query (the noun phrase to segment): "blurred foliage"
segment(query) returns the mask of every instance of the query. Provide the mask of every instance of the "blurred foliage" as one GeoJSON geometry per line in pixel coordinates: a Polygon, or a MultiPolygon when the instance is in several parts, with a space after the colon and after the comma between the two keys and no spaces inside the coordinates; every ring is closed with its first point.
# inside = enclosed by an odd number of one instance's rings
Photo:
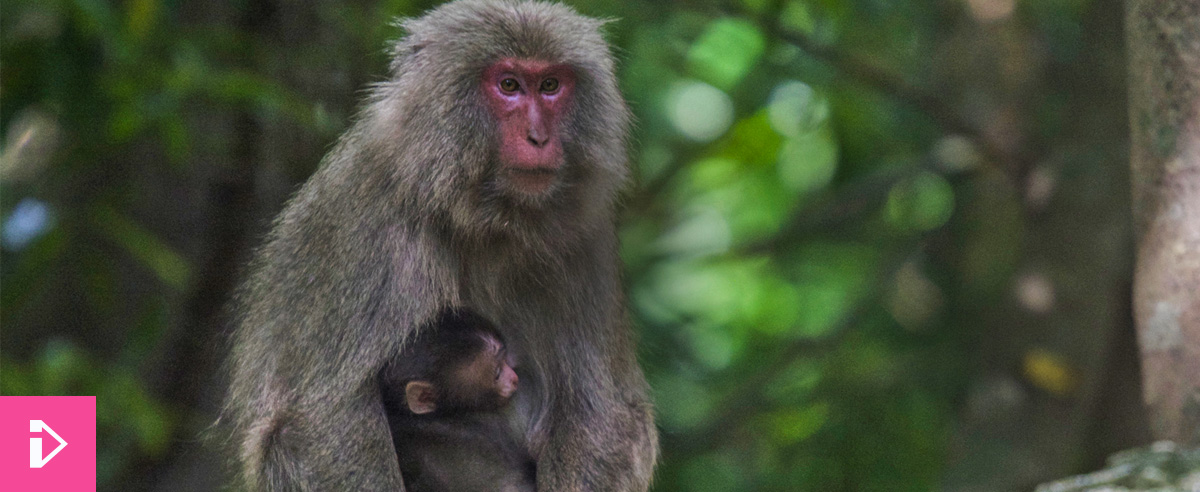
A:
{"type": "MultiPolygon", "coordinates": [[[[954,306],[978,306],[1002,296],[1017,267],[1027,226],[1019,172],[998,165],[1010,152],[1006,139],[1003,94],[1030,96],[1031,133],[1045,141],[1066,133],[1069,94],[1057,89],[1021,90],[1035,64],[1077,64],[1082,48],[1080,20],[1088,0],[891,2],[871,0],[744,0],[680,2],[569,0],[588,15],[618,18],[608,29],[620,61],[622,86],[638,119],[633,159],[638,186],[627,196],[621,232],[630,307],[641,337],[642,360],[657,401],[664,451],[655,491],[801,490],[928,490],[937,488],[947,457],[947,440],[971,371],[976,325],[955,315],[954,306]],[[997,43],[1037,43],[1045,58],[1011,62],[1004,80],[975,81],[970,73],[988,62],[955,52],[960,35],[977,29],[993,29],[997,43]],[[930,54],[956,62],[962,73],[945,73],[930,54]]],[[[208,273],[199,262],[211,253],[193,239],[207,219],[186,190],[230,165],[208,157],[238,153],[229,131],[213,133],[209,113],[240,115],[261,126],[291,124],[315,149],[285,172],[257,177],[291,186],[313,168],[350,116],[341,109],[355,93],[315,93],[286,74],[344,62],[369,75],[361,83],[383,77],[391,18],[419,13],[432,3],[394,0],[312,4],[320,20],[342,43],[323,50],[294,49],[255,26],[286,7],[242,0],[210,9],[167,0],[6,0],[0,8],[4,70],[0,77],[0,126],[3,132],[0,320],[6,343],[0,369],[2,394],[98,394],[101,488],[112,488],[164,460],[171,447],[195,444],[183,422],[211,418],[151,390],[154,354],[171,340],[172,327],[186,325],[188,296],[208,273]]],[[[1078,382],[1068,359],[1041,348],[1025,355],[1021,367],[1030,384],[1051,394],[1068,394],[1078,382]]]]}
{"type": "Polygon", "coordinates": [[[121,354],[122,362],[102,364],[70,343],[62,340],[51,340],[27,363],[6,363],[0,366],[0,378],[3,382],[5,395],[93,395],[97,397],[97,441],[102,448],[97,457],[97,478],[99,483],[112,483],[121,470],[136,464],[133,460],[142,454],[162,455],[172,443],[170,437],[178,417],[147,392],[134,370],[136,359],[129,360],[129,354],[121,354]]]}

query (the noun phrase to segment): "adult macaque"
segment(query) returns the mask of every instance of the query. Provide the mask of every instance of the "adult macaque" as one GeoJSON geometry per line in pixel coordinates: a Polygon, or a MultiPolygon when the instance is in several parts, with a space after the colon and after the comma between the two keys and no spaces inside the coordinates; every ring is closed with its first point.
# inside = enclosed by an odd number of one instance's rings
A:
{"type": "Polygon", "coordinates": [[[408,34],[395,45],[390,79],[374,87],[358,119],[282,213],[257,257],[239,299],[241,316],[234,340],[227,414],[235,427],[241,478],[247,488],[273,490],[404,490],[377,379],[385,364],[401,352],[417,330],[450,305],[472,310],[500,325],[523,384],[507,411],[513,429],[537,463],[537,488],[544,491],[647,490],[658,450],[651,406],[623,306],[614,225],[614,198],[627,176],[626,140],[629,116],[614,79],[612,58],[599,32],[601,23],[556,4],[504,1],[458,1],[402,23],[408,34]]]}
{"type": "Polygon", "coordinates": [[[518,377],[509,364],[502,336],[490,322],[469,311],[447,310],[421,331],[399,356],[385,367],[380,379],[380,387],[407,492],[534,492],[535,465],[523,446],[513,439],[508,424],[498,411],[506,406],[517,387],[518,377]]]}

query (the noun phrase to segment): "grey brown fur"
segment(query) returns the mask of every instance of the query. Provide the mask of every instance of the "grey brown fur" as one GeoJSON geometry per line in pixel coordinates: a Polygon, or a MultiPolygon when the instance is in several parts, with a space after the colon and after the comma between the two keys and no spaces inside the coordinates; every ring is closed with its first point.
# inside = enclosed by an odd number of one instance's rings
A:
{"type": "Polygon", "coordinates": [[[358,119],[282,213],[256,259],[238,300],[241,315],[230,362],[231,386],[226,412],[234,427],[241,478],[247,488],[259,490],[404,490],[375,376],[416,330],[447,305],[472,309],[501,326],[522,380],[508,419],[536,460],[539,491],[647,490],[657,455],[657,436],[645,381],[638,365],[620,290],[613,198],[627,177],[625,140],[630,117],[613,79],[613,62],[599,31],[601,22],[583,17],[566,7],[547,3],[468,1],[451,2],[403,25],[408,35],[396,44],[391,79],[376,86],[358,119]],[[563,124],[564,178],[547,196],[534,198],[506,193],[494,186],[496,129],[482,102],[478,84],[483,67],[504,56],[568,63],[578,75],[576,96],[563,124]]]}

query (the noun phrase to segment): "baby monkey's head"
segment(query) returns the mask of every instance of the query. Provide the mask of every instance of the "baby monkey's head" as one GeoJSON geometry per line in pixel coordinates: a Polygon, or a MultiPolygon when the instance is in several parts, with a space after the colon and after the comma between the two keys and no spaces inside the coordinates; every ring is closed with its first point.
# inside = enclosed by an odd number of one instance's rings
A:
{"type": "Polygon", "coordinates": [[[426,370],[406,382],[404,386],[405,402],[409,410],[415,414],[444,413],[498,410],[506,405],[517,388],[518,377],[508,360],[508,355],[504,341],[494,324],[473,312],[462,310],[447,310],[414,341],[415,358],[427,358],[426,370]]]}

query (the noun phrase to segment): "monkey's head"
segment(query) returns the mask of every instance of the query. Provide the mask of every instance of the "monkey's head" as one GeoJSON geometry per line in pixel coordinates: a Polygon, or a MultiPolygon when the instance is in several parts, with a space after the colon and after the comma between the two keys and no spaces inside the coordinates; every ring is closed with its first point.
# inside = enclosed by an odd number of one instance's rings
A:
{"type": "Polygon", "coordinates": [[[405,383],[405,400],[409,410],[415,414],[426,414],[438,411],[444,413],[466,411],[495,411],[505,406],[517,388],[518,376],[508,363],[503,343],[492,335],[480,332],[477,336],[479,342],[475,351],[455,354],[448,363],[438,368],[426,379],[413,380],[405,383]]]}
{"type": "Polygon", "coordinates": [[[481,83],[488,111],[496,120],[498,146],[498,163],[501,170],[499,177],[517,192],[533,195],[545,194],[560,178],[558,174],[564,163],[563,140],[563,118],[570,108],[575,89],[574,71],[570,66],[533,59],[506,58],[493,63],[484,71],[481,83]]]}
{"type": "Polygon", "coordinates": [[[363,133],[379,161],[394,163],[389,182],[398,183],[404,203],[448,212],[456,225],[486,232],[508,232],[549,235],[568,235],[579,225],[606,222],[602,215],[611,213],[614,197],[628,176],[626,142],[630,116],[613,75],[613,61],[599,28],[604,22],[582,16],[564,5],[514,0],[461,0],[440,6],[423,17],[400,22],[407,34],[395,45],[391,79],[377,87],[361,126],[386,130],[363,133]]]}
{"type": "Polygon", "coordinates": [[[517,388],[518,376],[510,364],[505,345],[498,331],[489,321],[469,311],[452,310],[444,312],[430,328],[431,332],[421,336],[413,348],[420,353],[412,354],[415,360],[427,361],[416,376],[404,383],[404,400],[409,410],[415,414],[492,411],[502,408],[508,403],[517,388]]]}

